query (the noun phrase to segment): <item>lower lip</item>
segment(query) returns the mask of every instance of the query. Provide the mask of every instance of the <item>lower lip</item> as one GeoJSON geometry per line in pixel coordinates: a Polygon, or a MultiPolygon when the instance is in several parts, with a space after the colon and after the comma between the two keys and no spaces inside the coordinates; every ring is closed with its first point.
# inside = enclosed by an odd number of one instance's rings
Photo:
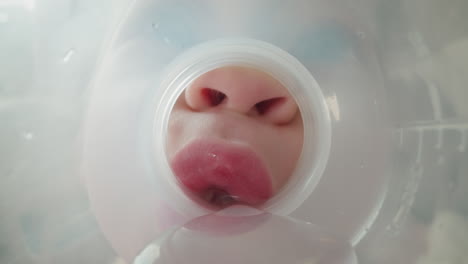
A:
{"type": "MultiPolygon", "coordinates": [[[[259,206],[268,200],[273,195],[271,178],[264,164],[258,156],[248,148],[232,143],[223,143],[206,140],[195,140],[179,151],[171,161],[171,166],[177,178],[186,190],[192,195],[206,201],[204,195],[213,190],[221,190],[231,197],[235,202],[232,201],[225,204],[241,203],[253,206],[259,206]]],[[[223,207],[223,204],[210,204],[219,207],[223,207]]]]}

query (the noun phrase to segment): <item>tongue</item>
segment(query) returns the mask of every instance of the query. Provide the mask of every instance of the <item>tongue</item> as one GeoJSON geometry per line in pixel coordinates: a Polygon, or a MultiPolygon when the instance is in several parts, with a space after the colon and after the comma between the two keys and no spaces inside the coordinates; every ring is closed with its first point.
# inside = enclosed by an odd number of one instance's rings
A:
{"type": "Polygon", "coordinates": [[[201,193],[201,198],[210,204],[220,207],[226,207],[240,202],[238,197],[235,196],[222,189],[216,188],[210,188],[201,193]]]}
{"type": "Polygon", "coordinates": [[[198,140],[191,143],[178,152],[171,162],[172,168],[177,178],[190,193],[210,204],[219,207],[225,207],[237,203],[243,203],[255,206],[260,205],[269,199],[272,195],[272,183],[268,172],[265,166],[257,155],[247,148],[232,144],[222,144],[204,140],[198,140]]]}

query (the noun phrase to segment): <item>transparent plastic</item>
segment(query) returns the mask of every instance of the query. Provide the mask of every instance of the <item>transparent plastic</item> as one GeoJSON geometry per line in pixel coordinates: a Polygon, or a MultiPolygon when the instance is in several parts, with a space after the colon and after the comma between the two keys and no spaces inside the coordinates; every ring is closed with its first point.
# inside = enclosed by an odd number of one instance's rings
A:
{"type": "Polygon", "coordinates": [[[380,173],[385,166],[390,131],[385,121],[387,117],[379,103],[383,86],[370,37],[363,37],[362,33],[368,31],[357,23],[348,23],[343,8],[324,1],[299,1],[295,4],[287,3],[263,4],[262,13],[281,16],[263,16],[258,23],[241,25],[225,19],[248,20],[244,11],[262,3],[238,2],[230,8],[219,3],[213,5],[209,12],[220,13],[230,11],[227,17],[210,16],[202,6],[212,4],[208,2],[198,6],[188,1],[164,3],[137,0],[130,5],[128,13],[117,30],[104,56],[91,91],[85,130],[84,173],[87,177],[111,177],[115,180],[133,175],[144,175],[156,198],[181,216],[180,222],[208,213],[198,208],[195,202],[189,202],[175,182],[164,155],[165,124],[173,102],[190,81],[200,74],[213,68],[231,64],[253,65],[275,76],[289,88],[304,115],[305,137],[302,159],[297,169],[302,175],[293,179],[287,187],[264,208],[271,213],[290,214],[303,221],[311,222],[337,232],[355,243],[360,240],[365,230],[372,221],[382,201],[386,174],[380,173]],[[275,31],[266,30],[267,26],[278,25],[278,18],[282,26],[275,31]],[[181,16],[180,12],[191,13],[176,23],[172,21],[181,16]],[[300,16],[293,13],[301,7],[308,11],[300,16]],[[355,98],[342,104],[338,103],[339,98],[355,98]],[[318,189],[314,191],[314,186],[321,177],[318,189]],[[327,168],[322,176],[323,168],[328,161],[327,168]],[[355,125],[356,115],[360,121],[355,125]],[[290,10],[275,14],[279,10],[290,10]]]}
{"type": "Polygon", "coordinates": [[[316,262],[320,252],[338,252],[347,256],[336,263],[465,263],[468,258],[468,156],[467,152],[468,116],[468,64],[468,6],[465,0],[432,1],[410,0],[395,1],[377,0],[212,1],[166,0],[99,1],[45,0],[0,1],[0,187],[0,263],[110,263],[116,254],[130,263],[147,257],[156,263],[158,250],[166,250],[165,258],[181,257],[202,262],[216,260],[216,253],[203,260],[205,248],[216,246],[223,263],[233,263],[241,255],[255,264],[262,252],[270,253],[268,263],[283,263],[282,256],[302,264],[300,256],[316,262]],[[226,65],[253,66],[271,74],[289,89],[304,116],[305,134],[304,149],[294,177],[284,189],[265,205],[250,212],[256,217],[236,216],[252,230],[245,232],[216,212],[202,208],[184,195],[169,169],[164,152],[168,117],[172,104],[187,84],[202,73],[226,65]],[[221,237],[213,233],[212,221],[218,220],[237,231],[221,237]],[[338,248],[329,248],[317,238],[324,234],[337,242],[338,248]]]}
{"type": "Polygon", "coordinates": [[[299,222],[291,218],[272,215],[252,208],[240,206],[233,206],[221,211],[194,219],[182,227],[174,230],[169,230],[162,236],[148,247],[135,260],[135,264],[166,263],[215,263],[220,262],[232,264],[237,263],[329,263],[337,263],[350,264],[357,263],[356,257],[350,244],[341,238],[330,234],[310,223],[299,222]]]}

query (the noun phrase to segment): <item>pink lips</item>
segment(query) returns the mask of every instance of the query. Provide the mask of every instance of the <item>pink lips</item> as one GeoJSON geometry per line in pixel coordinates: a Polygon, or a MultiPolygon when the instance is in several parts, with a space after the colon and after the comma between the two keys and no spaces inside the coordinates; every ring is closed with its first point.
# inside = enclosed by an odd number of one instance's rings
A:
{"type": "Polygon", "coordinates": [[[240,146],[236,144],[215,142],[206,140],[196,140],[188,145],[178,152],[171,162],[172,168],[176,176],[186,189],[192,194],[208,203],[210,206],[223,207],[238,203],[242,203],[254,206],[258,206],[268,200],[272,195],[272,185],[270,176],[265,166],[258,156],[252,151],[245,147],[240,146]]]}

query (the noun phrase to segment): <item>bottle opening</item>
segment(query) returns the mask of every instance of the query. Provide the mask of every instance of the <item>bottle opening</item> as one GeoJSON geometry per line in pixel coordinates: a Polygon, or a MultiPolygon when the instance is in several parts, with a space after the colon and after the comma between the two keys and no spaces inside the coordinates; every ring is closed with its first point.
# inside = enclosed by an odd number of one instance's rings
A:
{"type": "Polygon", "coordinates": [[[293,174],[302,149],[303,135],[303,125],[301,115],[296,102],[285,87],[272,76],[255,68],[239,66],[224,66],[202,74],[184,89],[172,109],[168,126],[166,148],[168,159],[173,173],[186,193],[202,204],[214,208],[222,208],[235,204],[244,204],[252,206],[261,206],[278,193],[289,181],[293,174]]]}
{"type": "Polygon", "coordinates": [[[168,186],[171,199],[180,212],[199,215],[235,204],[245,204],[277,214],[288,214],[306,199],[319,181],[327,161],[330,145],[331,130],[327,107],[321,90],[309,71],[295,58],[279,48],[264,42],[248,39],[214,40],[200,45],[180,55],[167,69],[161,84],[164,92],[158,101],[153,128],[156,164],[167,172],[157,177],[163,186],[168,186]]]}

